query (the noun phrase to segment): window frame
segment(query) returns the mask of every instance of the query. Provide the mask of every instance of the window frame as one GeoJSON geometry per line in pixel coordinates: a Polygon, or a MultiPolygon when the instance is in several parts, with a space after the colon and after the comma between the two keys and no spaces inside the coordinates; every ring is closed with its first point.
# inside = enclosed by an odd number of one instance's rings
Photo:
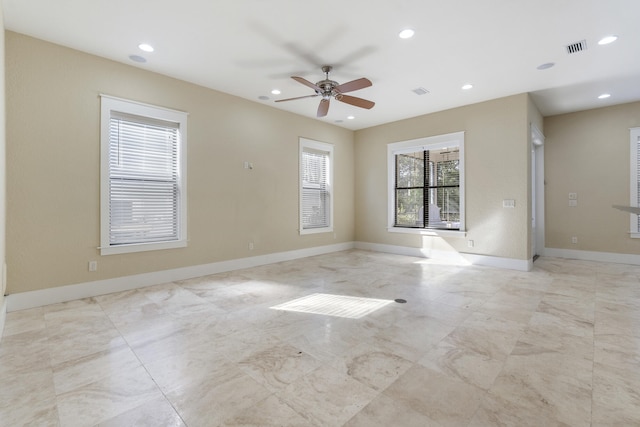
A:
{"type": "Polygon", "coordinates": [[[333,181],[334,159],[334,145],[301,137],[299,139],[299,195],[299,231],[300,235],[334,232],[334,200],[333,181]],[[326,190],[328,193],[329,204],[328,225],[324,227],[304,228],[303,219],[303,192],[304,188],[303,179],[303,155],[306,150],[312,150],[327,153],[328,158],[326,180],[326,190]]]}
{"type": "MultiPolygon", "coordinates": [[[[638,193],[639,189],[640,173],[638,161],[640,161],[640,127],[633,128],[630,128],[630,207],[638,207],[640,202],[638,193]]],[[[630,213],[630,238],[640,238],[640,216],[636,214],[630,213]]]]}
{"type": "Polygon", "coordinates": [[[388,192],[387,204],[388,208],[388,216],[387,231],[401,233],[412,234],[462,237],[466,235],[465,210],[465,182],[464,131],[451,133],[386,144],[387,146],[388,192]],[[460,220],[459,230],[414,227],[399,227],[395,226],[396,170],[396,155],[421,151],[433,150],[457,147],[459,151],[459,188],[460,198],[459,202],[460,220]]]}
{"type": "Polygon", "coordinates": [[[188,113],[165,108],[101,94],[101,109],[100,162],[101,167],[100,178],[100,255],[110,255],[187,247],[187,189],[186,170],[187,136],[187,121],[188,113]],[[153,119],[176,123],[178,127],[177,168],[178,172],[177,209],[177,239],[168,241],[119,244],[113,245],[110,241],[110,172],[109,167],[110,145],[110,124],[112,112],[116,112],[153,119]]]}

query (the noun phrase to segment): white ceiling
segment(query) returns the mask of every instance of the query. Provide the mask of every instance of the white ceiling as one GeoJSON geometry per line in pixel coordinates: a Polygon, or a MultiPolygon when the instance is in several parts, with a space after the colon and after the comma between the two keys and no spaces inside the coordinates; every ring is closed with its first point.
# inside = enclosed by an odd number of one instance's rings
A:
{"type": "Polygon", "coordinates": [[[7,29],[207,87],[315,119],[318,97],[274,104],[273,100],[313,94],[311,89],[289,78],[294,74],[315,82],[322,79],[321,65],[334,65],[331,79],[341,83],[362,77],[370,78],[374,86],[348,94],[377,102],[373,109],[365,110],[333,100],[327,117],[318,119],[354,130],[491,99],[530,91],[544,116],[640,100],[640,0],[393,0],[328,0],[313,2],[306,0],[3,0],[5,23],[7,29]],[[564,46],[586,39],[587,50],[569,55],[564,46]],[[597,40],[612,33],[620,37],[614,44],[599,46],[597,40]],[[414,38],[406,40],[397,37],[400,30],[409,27],[416,31],[414,38]],[[142,41],[155,46],[155,53],[145,53],[136,48],[142,41]],[[129,55],[143,55],[148,61],[142,64],[131,61],[129,55]],[[431,92],[418,97],[412,90],[421,86],[431,92]],[[538,65],[554,61],[555,67],[538,71],[538,65]],[[612,95],[604,101],[596,98],[604,91],[612,95]],[[473,83],[473,90],[460,90],[464,83],[473,83]],[[275,96],[269,92],[276,87],[283,94],[275,96]]]}

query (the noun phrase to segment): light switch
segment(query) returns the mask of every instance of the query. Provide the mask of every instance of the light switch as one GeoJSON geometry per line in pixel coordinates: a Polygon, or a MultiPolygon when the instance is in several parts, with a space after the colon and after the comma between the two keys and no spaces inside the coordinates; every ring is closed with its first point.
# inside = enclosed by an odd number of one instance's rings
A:
{"type": "Polygon", "coordinates": [[[568,203],[570,207],[576,207],[577,205],[577,200],[573,199],[570,199],[568,203]]]}
{"type": "Polygon", "coordinates": [[[503,202],[503,208],[515,208],[515,200],[511,199],[504,199],[503,202]]]}

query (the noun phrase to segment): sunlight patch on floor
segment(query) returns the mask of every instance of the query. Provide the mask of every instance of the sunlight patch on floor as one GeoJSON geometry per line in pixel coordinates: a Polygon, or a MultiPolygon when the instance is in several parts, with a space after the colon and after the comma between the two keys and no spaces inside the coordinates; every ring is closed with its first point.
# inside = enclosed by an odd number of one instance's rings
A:
{"type": "Polygon", "coordinates": [[[392,300],[387,300],[348,296],[317,293],[297,299],[275,306],[270,309],[308,313],[319,314],[340,317],[357,319],[367,315],[393,302],[392,300]]]}

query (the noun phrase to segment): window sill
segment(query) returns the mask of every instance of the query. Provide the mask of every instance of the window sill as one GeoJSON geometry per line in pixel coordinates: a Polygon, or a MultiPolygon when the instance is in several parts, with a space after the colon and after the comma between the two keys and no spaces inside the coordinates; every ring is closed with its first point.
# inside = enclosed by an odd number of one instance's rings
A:
{"type": "Polygon", "coordinates": [[[328,233],[333,232],[333,227],[324,227],[320,228],[317,228],[303,229],[299,231],[300,235],[313,234],[324,233],[328,233]]]}
{"type": "Polygon", "coordinates": [[[129,253],[140,252],[169,249],[187,247],[187,240],[180,240],[178,241],[155,243],[134,244],[111,246],[103,247],[99,248],[101,255],[108,255],[129,253]]]}
{"type": "Polygon", "coordinates": [[[429,236],[448,237],[462,238],[466,237],[466,231],[462,230],[454,230],[432,229],[405,228],[400,227],[390,227],[386,230],[389,232],[409,234],[413,234],[429,236]]]}
{"type": "Polygon", "coordinates": [[[640,238],[640,233],[636,232],[630,232],[630,237],[633,238],[640,238]]]}

